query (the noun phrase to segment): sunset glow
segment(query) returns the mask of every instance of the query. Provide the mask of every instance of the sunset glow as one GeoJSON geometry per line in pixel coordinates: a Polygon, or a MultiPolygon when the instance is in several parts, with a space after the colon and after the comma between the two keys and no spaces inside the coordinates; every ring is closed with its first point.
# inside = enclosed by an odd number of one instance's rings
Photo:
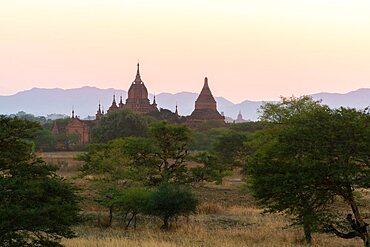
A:
{"type": "Polygon", "coordinates": [[[191,0],[185,1],[163,0],[153,1],[85,0],[12,0],[0,2],[0,95],[8,95],[34,87],[59,88],[73,88],[88,85],[103,88],[114,88],[127,90],[136,73],[136,62],[140,58],[142,78],[151,93],[188,91],[199,92],[202,86],[204,76],[208,76],[214,96],[222,96],[236,102],[246,99],[255,100],[275,99],[282,95],[299,95],[325,91],[332,92],[346,92],[370,85],[370,1],[360,0],[253,0],[191,0]]]}

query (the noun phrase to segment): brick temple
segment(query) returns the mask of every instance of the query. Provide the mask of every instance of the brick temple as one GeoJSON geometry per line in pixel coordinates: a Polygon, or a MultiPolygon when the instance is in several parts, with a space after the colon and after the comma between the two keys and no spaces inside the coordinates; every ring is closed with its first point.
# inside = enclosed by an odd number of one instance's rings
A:
{"type": "Polygon", "coordinates": [[[137,67],[137,71],[135,79],[132,83],[128,91],[128,97],[125,104],[123,102],[120,96],[120,101],[118,105],[117,104],[114,95],[113,97],[113,101],[107,112],[109,113],[115,111],[119,109],[129,109],[136,113],[145,114],[154,111],[158,111],[157,105],[154,97],[153,103],[151,104],[148,98],[148,91],[144,83],[141,78],[140,73],[140,66],[138,62],[137,67]]]}
{"type": "Polygon", "coordinates": [[[187,118],[187,124],[192,127],[196,127],[203,123],[211,121],[215,122],[221,126],[225,126],[225,117],[220,114],[217,109],[217,104],[213,96],[208,84],[208,79],[209,78],[205,77],[203,87],[195,103],[195,108],[191,115],[187,118]]]}
{"type": "MultiPolygon", "coordinates": [[[[140,66],[138,62],[135,80],[132,82],[128,91],[128,96],[124,104],[121,96],[118,105],[116,101],[115,95],[113,95],[113,100],[111,105],[107,111],[107,114],[114,112],[120,109],[129,109],[140,114],[146,114],[154,111],[158,111],[157,105],[154,97],[153,103],[150,103],[148,96],[148,91],[144,83],[141,78],[140,71],[140,66]]],[[[225,117],[218,112],[216,102],[209,87],[207,76],[204,80],[204,85],[195,103],[195,108],[191,115],[187,117],[186,124],[191,127],[196,128],[202,124],[210,121],[214,122],[219,126],[225,126],[225,117]]],[[[59,128],[55,122],[52,133],[56,135],[63,131],[68,134],[78,134],[79,145],[84,145],[90,142],[90,135],[91,129],[98,125],[100,120],[105,114],[101,107],[100,102],[95,116],[95,120],[82,120],[74,114],[74,109],[72,112],[72,116],[68,123],[64,128],[59,128]]],[[[177,104],[175,114],[178,115],[177,110],[177,104]]]]}

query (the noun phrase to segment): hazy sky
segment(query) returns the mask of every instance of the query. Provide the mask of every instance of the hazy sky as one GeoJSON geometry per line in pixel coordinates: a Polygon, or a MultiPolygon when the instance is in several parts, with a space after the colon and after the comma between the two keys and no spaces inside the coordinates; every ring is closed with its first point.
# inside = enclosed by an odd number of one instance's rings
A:
{"type": "Polygon", "coordinates": [[[8,95],[34,87],[56,88],[72,88],[87,85],[107,88],[128,89],[135,76],[137,59],[140,59],[142,77],[151,93],[188,91],[199,92],[202,86],[204,76],[208,76],[210,86],[215,96],[223,96],[235,102],[245,99],[258,100],[276,99],[280,96],[299,95],[323,91],[334,92],[345,92],[362,87],[370,87],[370,0],[364,0],[172,0],[18,0],[0,0],[0,95],[8,95]]]}

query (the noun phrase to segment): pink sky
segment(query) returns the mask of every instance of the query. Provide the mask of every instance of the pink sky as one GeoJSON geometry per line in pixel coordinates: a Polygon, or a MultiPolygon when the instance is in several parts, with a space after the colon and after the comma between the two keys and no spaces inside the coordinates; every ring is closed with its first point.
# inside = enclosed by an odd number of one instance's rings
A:
{"type": "Polygon", "coordinates": [[[0,2],[0,95],[8,95],[34,87],[55,88],[73,88],[87,85],[106,88],[128,89],[135,76],[137,59],[140,59],[142,77],[150,93],[190,91],[199,92],[202,86],[204,77],[208,76],[211,89],[215,96],[223,96],[235,102],[246,99],[255,100],[277,99],[280,95],[286,96],[307,94],[324,91],[333,92],[346,92],[362,87],[370,87],[370,1],[362,0],[191,0],[184,1],[168,0],[147,1],[137,0],[12,0],[0,2]]]}

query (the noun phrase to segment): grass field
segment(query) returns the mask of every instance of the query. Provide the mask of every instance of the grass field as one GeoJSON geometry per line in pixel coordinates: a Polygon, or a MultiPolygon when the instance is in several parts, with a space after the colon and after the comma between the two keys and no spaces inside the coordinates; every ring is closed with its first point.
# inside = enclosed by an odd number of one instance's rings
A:
{"type": "MultiPolygon", "coordinates": [[[[237,172],[234,176],[226,178],[222,185],[206,184],[193,189],[201,203],[198,209],[198,214],[192,216],[188,219],[180,218],[173,226],[171,232],[164,232],[159,229],[160,222],[154,219],[139,217],[137,230],[126,230],[117,218],[111,228],[97,227],[95,216],[98,213],[90,208],[88,214],[93,217],[88,224],[80,226],[75,229],[78,235],[76,239],[63,239],[62,243],[71,247],[94,246],[99,247],[138,246],[145,247],[149,246],[166,247],[178,246],[182,247],[199,246],[209,247],[218,246],[228,247],[241,246],[305,246],[301,229],[288,227],[289,221],[286,217],[279,215],[264,214],[249,194],[241,190],[242,181],[237,172]]],[[[77,174],[77,168],[82,164],[72,159],[79,153],[45,153],[41,156],[49,162],[60,166],[60,174],[70,179],[77,174]]],[[[338,246],[343,247],[362,246],[361,240],[347,240],[338,238],[332,235],[322,234],[313,234],[313,246],[338,246]]],[[[366,220],[370,222],[370,193],[363,191],[361,212],[366,216],[366,220]]],[[[346,210],[345,205],[338,204],[337,206],[346,210]]],[[[84,182],[76,181],[80,186],[84,182]]]]}

